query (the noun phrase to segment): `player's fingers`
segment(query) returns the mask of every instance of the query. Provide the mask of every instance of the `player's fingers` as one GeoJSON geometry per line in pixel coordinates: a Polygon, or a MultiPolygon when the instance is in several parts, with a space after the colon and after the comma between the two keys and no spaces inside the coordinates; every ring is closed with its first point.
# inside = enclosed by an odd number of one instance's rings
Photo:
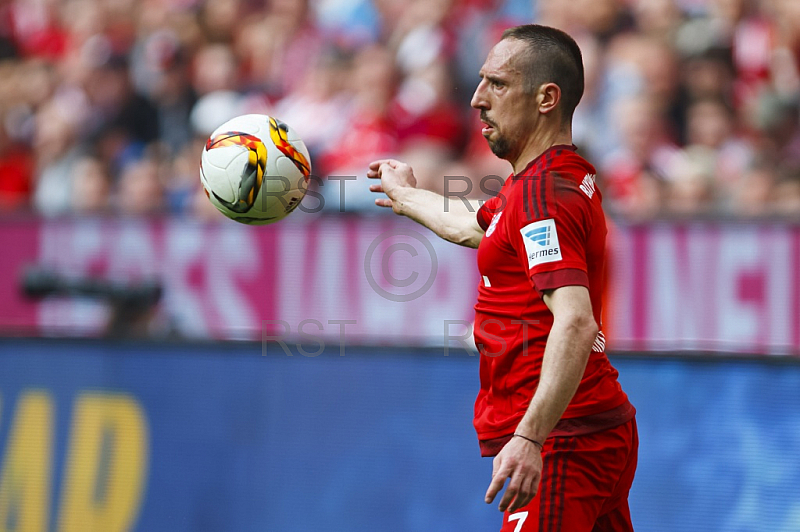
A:
{"type": "Polygon", "coordinates": [[[507,511],[510,513],[514,513],[524,508],[530,504],[533,499],[534,498],[529,496],[523,497],[518,495],[511,505],[509,507],[507,511]]]}
{"type": "Polygon", "coordinates": [[[531,501],[524,499],[519,493],[509,506],[508,506],[506,510],[501,511],[507,511],[510,513],[514,513],[518,511],[526,505],[526,504],[531,501]]]}
{"type": "Polygon", "coordinates": [[[508,477],[506,470],[501,468],[496,471],[493,474],[492,480],[489,486],[485,496],[485,501],[487,504],[492,502],[497,494],[502,488],[505,482],[508,477]]]}
{"type": "Polygon", "coordinates": [[[495,456],[492,462],[492,478],[494,478],[498,470],[501,468],[502,464],[502,460],[500,455],[496,455],[498,456],[495,456]]]}
{"type": "Polygon", "coordinates": [[[516,497],[513,501],[508,507],[508,511],[512,513],[517,511],[530,503],[534,496],[534,493],[532,493],[530,487],[530,483],[527,483],[529,487],[525,488],[520,488],[516,497]]]}
{"type": "Polygon", "coordinates": [[[541,477],[541,476],[537,474],[530,477],[530,483],[530,488],[529,488],[531,499],[535,497],[538,491],[541,477]]]}
{"type": "Polygon", "coordinates": [[[511,479],[501,500],[499,506],[499,511],[505,511],[511,507],[513,502],[514,504],[521,494],[521,488],[524,481],[521,477],[521,473],[517,472],[512,474],[511,479]]]}
{"type": "Polygon", "coordinates": [[[377,171],[383,164],[387,164],[394,169],[399,163],[399,161],[392,159],[380,159],[375,161],[374,161],[369,164],[369,169],[373,171],[377,171]]]}
{"type": "Polygon", "coordinates": [[[377,184],[373,185],[370,185],[369,189],[371,192],[375,192],[380,193],[384,192],[381,184],[377,184]]]}
{"type": "Polygon", "coordinates": [[[383,173],[389,170],[397,170],[402,163],[398,161],[392,160],[387,160],[382,163],[379,167],[379,172],[383,173]]]}
{"type": "Polygon", "coordinates": [[[389,199],[384,198],[380,198],[375,200],[375,204],[378,206],[391,208],[393,205],[391,200],[389,199]]]}
{"type": "Polygon", "coordinates": [[[511,503],[517,495],[517,489],[513,489],[508,487],[505,492],[497,508],[502,512],[506,511],[511,503]]]}
{"type": "Polygon", "coordinates": [[[528,505],[536,496],[538,489],[540,477],[537,474],[527,476],[526,480],[523,484],[523,489],[521,489],[519,494],[513,503],[509,511],[516,511],[523,507],[528,505]]]}

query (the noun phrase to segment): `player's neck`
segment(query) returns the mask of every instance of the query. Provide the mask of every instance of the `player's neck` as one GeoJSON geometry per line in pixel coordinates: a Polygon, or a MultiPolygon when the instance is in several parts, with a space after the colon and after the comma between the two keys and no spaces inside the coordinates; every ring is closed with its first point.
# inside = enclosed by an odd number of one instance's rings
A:
{"type": "Polygon", "coordinates": [[[511,163],[515,174],[519,174],[534,160],[551,147],[557,145],[572,145],[572,138],[571,127],[567,127],[538,132],[530,136],[528,141],[519,155],[511,163]]]}

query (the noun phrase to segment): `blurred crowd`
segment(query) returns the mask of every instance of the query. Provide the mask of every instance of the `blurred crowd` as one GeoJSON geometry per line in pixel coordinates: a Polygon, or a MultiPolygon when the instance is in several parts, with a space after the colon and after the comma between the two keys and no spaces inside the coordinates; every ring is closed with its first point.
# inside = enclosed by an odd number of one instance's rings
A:
{"type": "Polygon", "coordinates": [[[45,216],[103,214],[128,215],[173,214],[215,219],[220,218],[201,191],[198,175],[200,152],[209,133],[228,118],[245,113],[271,114],[292,125],[310,148],[318,187],[347,185],[347,210],[368,209],[372,205],[364,175],[368,161],[385,156],[399,157],[413,165],[421,186],[440,192],[485,196],[498,188],[497,175],[508,176],[510,165],[493,157],[481,135],[477,113],[468,106],[484,56],[506,27],[533,21],[561,28],[575,36],[583,51],[588,87],[575,116],[574,142],[598,169],[608,211],[629,219],[696,216],[747,217],[800,217],[800,0],[257,0],[0,0],[0,212],[32,211],[45,216]],[[357,180],[331,182],[327,176],[357,176],[357,180]]]}

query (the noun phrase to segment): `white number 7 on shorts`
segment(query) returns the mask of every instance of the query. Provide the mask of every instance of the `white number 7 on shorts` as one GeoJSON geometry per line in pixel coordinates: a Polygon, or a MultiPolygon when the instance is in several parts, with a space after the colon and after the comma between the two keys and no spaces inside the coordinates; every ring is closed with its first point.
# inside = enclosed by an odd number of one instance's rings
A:
{"type": "Polygon", "coordinates": [[[510,522],[514,521],[518,521],[518,522],[513,532],[521,532],[524,523],[528,515],[528,510],[523,512],[519,512],[509,515],[508,520],[510,522]]]}

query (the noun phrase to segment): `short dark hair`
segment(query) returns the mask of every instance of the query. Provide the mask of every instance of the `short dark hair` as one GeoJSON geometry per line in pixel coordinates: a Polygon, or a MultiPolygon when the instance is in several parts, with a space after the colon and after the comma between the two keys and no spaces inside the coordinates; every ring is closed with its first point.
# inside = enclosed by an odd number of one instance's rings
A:
{"type": "Polygon", "coordinates": [[[555,28],[534,24],[529,24],[510,28],[504,31],[501,40],[510,39],[520,40],[526,44],[529,52],[522,57],[520,66],[523,72],[525,93],[531,94],[544,83],[555,83],[561,90],[562,115],[564,120],[570,120],[584,92],[584,72],[581,51],[575,40],[566,33],[555,28]]]}

